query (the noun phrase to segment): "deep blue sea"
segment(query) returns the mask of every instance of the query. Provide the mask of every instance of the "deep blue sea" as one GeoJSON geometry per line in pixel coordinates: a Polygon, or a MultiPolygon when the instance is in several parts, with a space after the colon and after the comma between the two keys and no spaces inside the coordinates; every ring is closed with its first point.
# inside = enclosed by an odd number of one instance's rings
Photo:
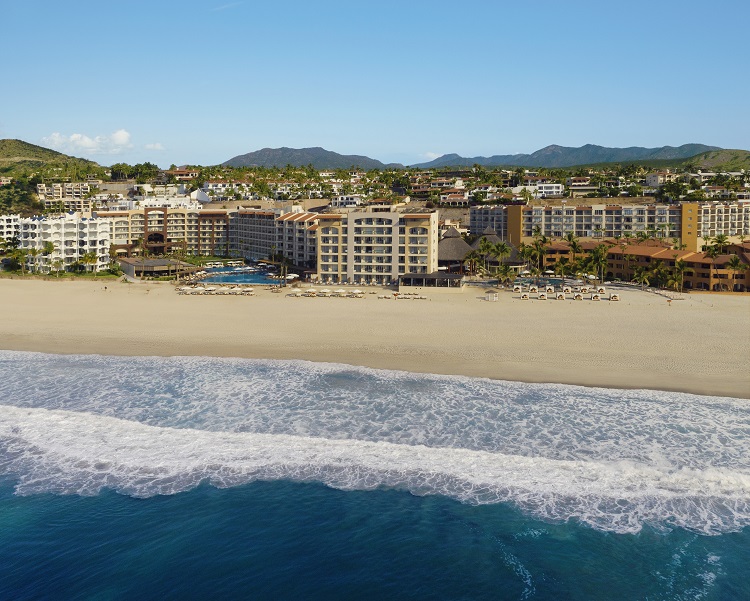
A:
{"type": "Polygon", "coordinates": [[[66,356],[0,351],[0,599],[323,599],[750,600],[750,401],[651,391],[603,389],[416,374],[310,362],[198,358],[66,356]]]}

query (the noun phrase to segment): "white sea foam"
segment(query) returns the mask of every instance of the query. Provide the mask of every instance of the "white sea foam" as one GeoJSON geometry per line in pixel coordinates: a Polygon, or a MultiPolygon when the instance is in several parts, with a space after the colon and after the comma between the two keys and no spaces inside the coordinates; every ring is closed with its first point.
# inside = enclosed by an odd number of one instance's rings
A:
{"type": "Polygon", "coordinates": [[[0,406],[0,473],[15,475],[19,494],[50,492],[92,495],[106,487],[139,498],[188,490],[205,481],[221,488],[258,480],[318,481],[342,489],[400,488],[419,494],[443,494],[468,503],[511,502],[536,517],[552,520],[576,519],[597,528],[617,532],[636,532],[645,524],[678,526],[706,533],[733,531],[750,525],[750,472],[726,467],[701,470],[650,465],[629,461],[575,461],[513,455],[497,452],[355,440],[339,440],[280,434],[221,432],[152,426],[126,420],[80,412],[0,406]]]}
{"type": "Polygon", "coordinates": [[[131,358],[88,356],[56,356],[31,353],[0,352],[0,402],[17,406],[72,410],[115,417],[151,425],[217,431],[254,432],[482,450],[507,454],[565,460],[629,461],[673,468],[750,468],[750,403],[742,400],[651,391],[596,389],[561,385],[533,384],[417,374],[296,361],[259,361],[187,357],[169,358],[131,358]]]}

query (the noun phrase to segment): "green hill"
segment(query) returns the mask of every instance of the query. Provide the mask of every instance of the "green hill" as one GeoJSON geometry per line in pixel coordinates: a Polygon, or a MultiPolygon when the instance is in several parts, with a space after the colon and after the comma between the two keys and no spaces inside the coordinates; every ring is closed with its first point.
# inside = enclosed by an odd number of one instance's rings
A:
{"type": "Polygon", "coordinates": [[[719,168],[724,171],[750,170],[750,151],[735,149],[720,150],[705,152],[695,156],[687,160],[683,160],[681,164],[686,164],[694,165],[698,168],[712,170],[719,168]]]}
{"type": "Polygon", "coordinates": [[[750,151],[734,150],[720,150],[705,152],[688,158],[656,159],[625,161],[618,163],[607,162],[591,163],[577,166],[577,168],[605,169],[612,168],[615,164],[628,165],[636,165],[652,169],[685,169],[689,167],[692,170],[700,169],[704,171],[713,171],[717,170],[726,171],[750,170],[750,151]]]}
{"type": "Polygon", "coordinates": [[[54,168],[58,171],[71,171],[76,174],[80,172],[88,173],[96,170],[99,166],[94,162],[84,159],[74,157],[46,148],[15,139],[1,139],[0,144],[0,174],[11,176],[24,174],[28,175],[32,172],[54,168]]]}

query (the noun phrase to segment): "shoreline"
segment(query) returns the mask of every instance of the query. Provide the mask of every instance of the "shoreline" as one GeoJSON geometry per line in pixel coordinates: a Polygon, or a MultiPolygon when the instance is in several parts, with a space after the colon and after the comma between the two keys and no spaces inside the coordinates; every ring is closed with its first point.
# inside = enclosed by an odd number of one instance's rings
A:
{"type": "Polygon", "coordinates": [[[425,293],[429,300],[382,300],[368,293],[364,299],[332,298],[293,298],[256,288],[256,297],[204,296],[178,296],[171,284],[147,283],[128,284],[114,281],[57,281],[0,279],[0,295],[7,313],[0,324],[0,349],[58,354],[90,354],[124,356],[202,356],[259,359],[296,359],[428,374],[468,376],[522,382],[627,389],[647,389],[750,399],[750,296],[697,295],[667,303],[663,297],[638,290],[623,290],[620,301],[521,301],[513,292],[501,292],[499,302],[484,302],[480,289],[468,288],[462,293],[425,293]]]}

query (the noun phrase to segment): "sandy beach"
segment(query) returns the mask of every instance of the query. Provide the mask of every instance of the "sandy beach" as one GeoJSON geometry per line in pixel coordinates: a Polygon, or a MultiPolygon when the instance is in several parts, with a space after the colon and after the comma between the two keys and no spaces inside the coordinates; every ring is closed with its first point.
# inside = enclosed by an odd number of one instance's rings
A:
{"type": "Polygon", "coordinates": [[[171,284],[100,281],[56,281],[0,279],[3,316],[0,326],[0,349],[59,353],[158,356],[181,355],[309,360],[429,373],[462,375],[531,382],[547,382],[623,388],[646,388],[750,399],[750,296],[695,294],[668,303],[661,295],[627,289],[619,302],[521,300],[518,294],[502,291],[498,302],[485,302],[480,289],[470,288],[459,294],[426,293],[428,300],[382,300],[369,293],[362,299],[336,298],[294,298],[257,289],[257,296],[179,296],[171,284]]]}

